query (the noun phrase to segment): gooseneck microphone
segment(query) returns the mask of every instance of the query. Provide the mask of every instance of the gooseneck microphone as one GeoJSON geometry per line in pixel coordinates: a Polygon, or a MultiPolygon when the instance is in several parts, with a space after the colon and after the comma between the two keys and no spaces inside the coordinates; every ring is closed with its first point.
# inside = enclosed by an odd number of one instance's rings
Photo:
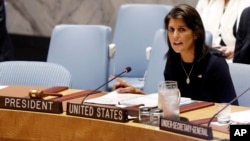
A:
{"type": "Polygon", "coordinates": [[[250,90],[250,87],[248,88],[242,93],[236,97],[228,103],[224,106],[226,107],[224,107],[217,112],[212,116],[212,119],[211,117],[208,123],[208,127],[209,127],[212,121],[215,117],[216,116],[222,111],[234,102],[240,98],[238,97],[240,97],[248,91],[250,90]]]}
{"type": "Polygon", "coordinates": [[[84,103],[85,99],[90,95],[94,93],[102,87],[106,85],[110,82],[117,78],[118,77],[125,73],[128,73],[132,70],[131,67],[126,67],[123,72],[122,72],[119,74],[115,76],[111,79],[97,88],[86,95],[83,99],[81,103],[84,103]]]}

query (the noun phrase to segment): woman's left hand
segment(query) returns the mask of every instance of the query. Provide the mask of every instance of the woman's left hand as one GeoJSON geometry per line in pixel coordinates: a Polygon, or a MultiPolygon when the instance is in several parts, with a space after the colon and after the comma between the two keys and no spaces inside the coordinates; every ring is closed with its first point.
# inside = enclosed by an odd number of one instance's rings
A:
{"type": "Polygon", "coordinates": [[[227,59],[232,59],[234,55],[234,47],[228,46],[224,46],[226,47],[220,47],[222,48],[218,49],[224,53],[224,57],[227,59]]]}

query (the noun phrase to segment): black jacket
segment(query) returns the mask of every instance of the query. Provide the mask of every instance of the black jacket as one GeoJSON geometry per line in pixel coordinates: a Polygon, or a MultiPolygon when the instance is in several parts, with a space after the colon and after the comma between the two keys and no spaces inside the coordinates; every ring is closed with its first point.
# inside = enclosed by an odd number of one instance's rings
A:
{"type": "MultiPolygon", "coordinates": [[[[185,83],[187,77],[183,69],[181,62],[181,58],[178,59],[174,64],[170,64],[167,62],[164,73],[165,80],[173,80],[178,82],[178,86],[180,90],[182,97],[188,97],[197,100],[207,101],[219,103],[224,102],[229,102],[236,97],[236,93],[233,84],[229,70],[229,66],[223,57],[216,55],[212,53],[208,53],[205,58],[202,59],[199,63],[194,65],[191,73],[190,74],[190,84],[185,83]]],[[[190,72],[193,64],[189,63],[183,63],[186,72],[190,72]]],[[[232,104],[238,105],[238,100],[232,104]]]]}
{"type": "Polygon", "coordinates": [[[12,60],[14,58],[13,55],[13,47],[9,36],[7,31],[6,24],[6,16],[5,5],[4,0],[0,0],[0,63],[1,61],[5,61],[12,60]]]}
{"type": "Polygon", "coordinates": [[[236,42],[234,55],[233,62],[237,63],[241,63],[250,64],[250,7],[246,8],[245,8],[242,13],[240,19],[237,32],[236,35],[236,42]]]}

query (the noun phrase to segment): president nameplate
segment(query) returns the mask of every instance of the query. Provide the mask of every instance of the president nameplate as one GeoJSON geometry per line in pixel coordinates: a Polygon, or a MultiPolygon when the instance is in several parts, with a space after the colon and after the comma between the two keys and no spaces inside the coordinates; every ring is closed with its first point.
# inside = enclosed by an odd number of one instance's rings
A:
{"type": "Polygon", "coordinates": [[[51,113],[59,114],[63,113],[62,102],[61,102],[46,100],[35,99],[25,98],[14,97],[0,96],[0,108],[17,110],[30,111],[38,112],[51,113]]]}
{"type": "Polygon", "coordinates": [[[79,104],[67,102],[67,110],[66,114],[68,115],[75,116],[91,118],[105,120],[120,122],[127,122],[128,120],[128,114],[127,110],[115,107],[90,104],[79,104]]]}
{"type": "Polygon", "coordinates": [[[213,139],[212,129],[211,127],[207,127],[194,124],[190,123],[191,122],[181,121],[177,121],[169,119],[163,118],[161,118],[160,121],[160,129],[168,131],[182,134],[194,137],[210,140],[213,139]]]}

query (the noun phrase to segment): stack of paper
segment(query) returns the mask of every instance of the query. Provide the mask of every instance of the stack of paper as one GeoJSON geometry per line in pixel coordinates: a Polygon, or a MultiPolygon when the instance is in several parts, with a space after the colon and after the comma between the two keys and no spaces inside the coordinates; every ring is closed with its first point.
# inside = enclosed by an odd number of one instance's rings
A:
{"type": "Polygon", "coordinates": [[[244,124],[249,124],[250,122],[250,110],[245,110],[247,111],[243,111],[231,113],[231,121],[244,124]]]}
{"type": "MultiPolygon", "coordinates": [[[[100,97],[87,100],[85,102],[100,104],[115,105],[120,105],[129,106],[143,104],[148,107],[156,107],[158,104],[158,93],[154,93],[145,95],[134,94],[128,93],[121,94],[116,92],[116,90],[105,95],[100,97]]],[[[188,104],[195,102],[189,98],[186,98],[182,97],[180,102],[180,106],[188,104]]]]}
{"type": "Polygon", "coordinates": [[[4,89],[5,88],[9,86],[1,85],[0,84],[0,89],[4,89]]]}

